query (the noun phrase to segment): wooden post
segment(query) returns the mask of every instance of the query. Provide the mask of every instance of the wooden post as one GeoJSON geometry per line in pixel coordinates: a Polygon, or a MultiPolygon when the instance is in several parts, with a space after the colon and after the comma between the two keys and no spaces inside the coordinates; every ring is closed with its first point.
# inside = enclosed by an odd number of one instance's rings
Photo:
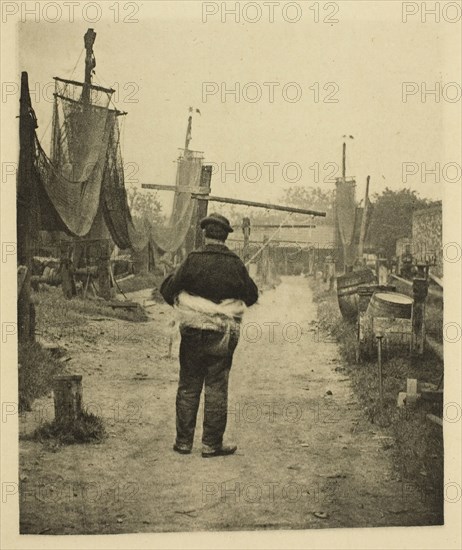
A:
{"type": "Polygon", "coordinates": [[[70,375],[68,376],[59,376],[54,379],[53,384],[55,418],[55,422],[61,425],[70,426],[74,424],[80,417],[82,413],[82,375],[70,375]]]}
{"type": "Polygon", "coordinates": [[[110,300],[111,298],[110,264],[110,260],[109,241],[105,240],[102,240],[100,245],[101,251],[99,262],[98,271],[98,279],[99,295],[106,300],[110,300]]]}
{"type": "Polygon", "coordinates": [[[264,247],[261,253],[262,273],[262,279],[263,283],[267,283],[268,281],[269,269],[269,249],[267,244],[268,240],[268,236],[265,235],[263,238],[263,245],[264,247]]]}
{"type": "Polygon", "coordinates": [[[366,230],[368,212],[369,206],[368,208],[369,200],[368,198],[369,194],[370,177],[368,174],[367,178],[365,196],[365,200],[361,222],[360,235],[359,239],[358,252],[358,257],[359,265],[363,265],[363,257],[365,236],[366,230]]]}
{"type": "Polygon", "coordinates": [[[244,240],[243,245],[243,262],[245,263],[248,261],[249,257],[249,251],[250,227],[251,225],[250,218],[246,217],[244,217],[242,221],[242,228],[244,240]]]}
{"type": "Polygon", "coordinates": [[[73,262],[70,256],[70,252],[69,243],[62,241],[60,245],[60,261],[61,281],[61,285],[64,297],[67,299],[72,299],[72,297],[76,295],[76,286],[74,277],[74,273],[73,262]]]}
{"type": "Polygon", "coordinates": [[[18,330],[18,342],[34,341],[35,337],[35,318],[31,295],[31,279],[33,248],[33,224],[36,219],[34,215],[37,208],[35,182],[33,171],[34,146],[35,128],[37,128],[36,119],[32,109],[29,91],[27,72],[22,72],[21,79],[20,113],[19,118],[19,138],[20,148],[17,178],[17,263],[18,267],[24,266],[21,288],[18,288],[17,316],[18,330]]]}
{"type": "MultiPolygon", "coordinates": [[[[198,249],[202,248],[204,239],[203,238],[203,232],[200,226],[200,220],[207,216],[208,208],[208,201],[201,201],[197,200],[197,209],[195,237],[194,248],[198,249]]],[[[209,195],[211,188],[211,184],[212,168],[211,164],[202,166],[200,186],[201,190],[206,191],[209,195]]]]}
{"type": "Polygon", "coordinates": [[[328,289],[329,291],[333,290],[335,275],[335,260],[331,256],[327,256],[326,260],[327,264],[327,271],[328,289]]]}
{"type": "Polygon", "coordinates": [[[412,325],[413,323],[413,331],[414,349],[418,355],[423,355],[425,340],[425,319],[426,299],[428,292],[428,280],[425,278],[415,278],[413,281],[413,297],[414,299],[412,325]]]}

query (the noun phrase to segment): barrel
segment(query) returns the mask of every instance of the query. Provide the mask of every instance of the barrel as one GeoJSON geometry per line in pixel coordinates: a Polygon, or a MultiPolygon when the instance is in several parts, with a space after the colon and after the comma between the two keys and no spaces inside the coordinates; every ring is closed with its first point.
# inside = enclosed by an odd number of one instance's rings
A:
{"type": "Polygon", "coordinates": [[[337,292],[339,307],[342,315],[344,319],[355,321],[358,314],[358,303],[357,290],[360,285],[377,282],[374,273],[369,268],[360,270],[345,274],[337,277],[337,292]]]}
{"type": "Polygon", "coordinates": [[[406,295],[394,292],[374,292],[367,309],[367,314],[373,317],[381,317],[392,318],[411,319],[412,311],[413,299],[406,295]]]}
{"type": "Polygon", "coordinates": [[[359,313],[366,312],[372,296],[373,296],[374,292],[380,291],[383,292],[393,292],[396,290],[396,286],[392,285],[385,285],[372,284],[366,285],[359,286],[357,290],[358,298],[358,309],[359,313]]]}

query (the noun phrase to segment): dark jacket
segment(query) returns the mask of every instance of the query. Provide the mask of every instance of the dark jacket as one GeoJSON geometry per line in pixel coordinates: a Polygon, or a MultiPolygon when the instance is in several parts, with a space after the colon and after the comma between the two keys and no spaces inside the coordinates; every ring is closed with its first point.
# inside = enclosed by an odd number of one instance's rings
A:
{"type": "Polygon", "coordinates": [[[247,306],[253,305],[258,300],[258,289],[240,258],[224,245],[208,244],[201,250],[191,252],[177,271],[167,277],[162,284],[160,291],[165,300],[168,304],[173,305],[175,296],[182,291],[197,295],[217,303],[225,299],[233,298],[243,300],[247,306]]]}

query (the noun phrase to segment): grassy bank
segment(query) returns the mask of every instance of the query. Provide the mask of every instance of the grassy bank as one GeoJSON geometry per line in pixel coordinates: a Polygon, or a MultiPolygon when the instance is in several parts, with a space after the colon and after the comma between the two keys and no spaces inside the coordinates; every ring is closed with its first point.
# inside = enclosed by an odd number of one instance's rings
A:
{"type": "Polygon", "coordinates": [[[142,322],[147,320],[147,316],[142,308],[134,309],[113,308],[102,299],[76,297],[71,300],[65,299],[60,288],[44,286],[41,291],[34,293],[34,300],[36,308],[36,330],[39,336],[48,342],[55,342],[60,339],[84,340],[90,342],[95,341],[96,335],[92,321],[104,317],[114,318],[134,322],[142,322]]]}
{"type": "Polygon", "coordinates": [[[383,366],[384,405],[380,407],[378,398],[377,363],[375,357],[359,364],[355,363],[356,340],[356,327],[344,321],[340,315],[335,291],[328,292],[324,290],[321,282],[310,280],[318,306],[318,319],[320,331],[337,339],[344,365],[338,368],[344,371],[351,379],[353,388],[368,420],[382,429],[392,438],[388,444],[392,446],[395,466],[402,481],[417,489],[422,499],[426,499],[438,523],[443,522],[443,485],[444,481],[443,440],[442,428],[428,421],[426,414],[431,413],[442,417],[441,405],[420,401],[417,405],[397,408],[398,393],[406,390],[406,378],[417,378],[419,382],[438,384],[443,367],[436,357],[428,354],[423,358],[412,358],[407,355],[396,356],[385,359],[383,366]]]}
{"type": "Polygon", "coordinates": [[[42,285],[41,289],[33,294],[36,311],[36,330],[37,342],[30,344],[21,344],[18,349],[19,361],[19,410],[29,410],[34,400],[43,396],[51,391],[53,377],[65,371],[64,366],[57,355],[44,348],[39,342],[45,342],[65,347],[70,343],[79,345],[83,343],[96,343],[101,336],[98,324],[94,322],[106,318],[111,318],[134,322],[142,322],[147,320],[147,314],[142,308],[134,309],[112,308],[102,299],[91,298],[83,299],[79,297],[68,300],[64,298],[61,288],[42,285]]]}

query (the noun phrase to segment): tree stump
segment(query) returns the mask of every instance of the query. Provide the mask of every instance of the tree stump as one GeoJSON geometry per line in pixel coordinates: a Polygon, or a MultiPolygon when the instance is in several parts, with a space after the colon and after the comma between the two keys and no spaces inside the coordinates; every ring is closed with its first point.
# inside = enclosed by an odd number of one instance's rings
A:
{"type": "Polygon", "coordinates": [[[82,375],[69,375],[67,376],[59,376],[54,378],[53,389],[54,396],[55,422],[59,424],[69,426],[75,424],[77,420],[81,417],[82,411],[82,375]]]}

